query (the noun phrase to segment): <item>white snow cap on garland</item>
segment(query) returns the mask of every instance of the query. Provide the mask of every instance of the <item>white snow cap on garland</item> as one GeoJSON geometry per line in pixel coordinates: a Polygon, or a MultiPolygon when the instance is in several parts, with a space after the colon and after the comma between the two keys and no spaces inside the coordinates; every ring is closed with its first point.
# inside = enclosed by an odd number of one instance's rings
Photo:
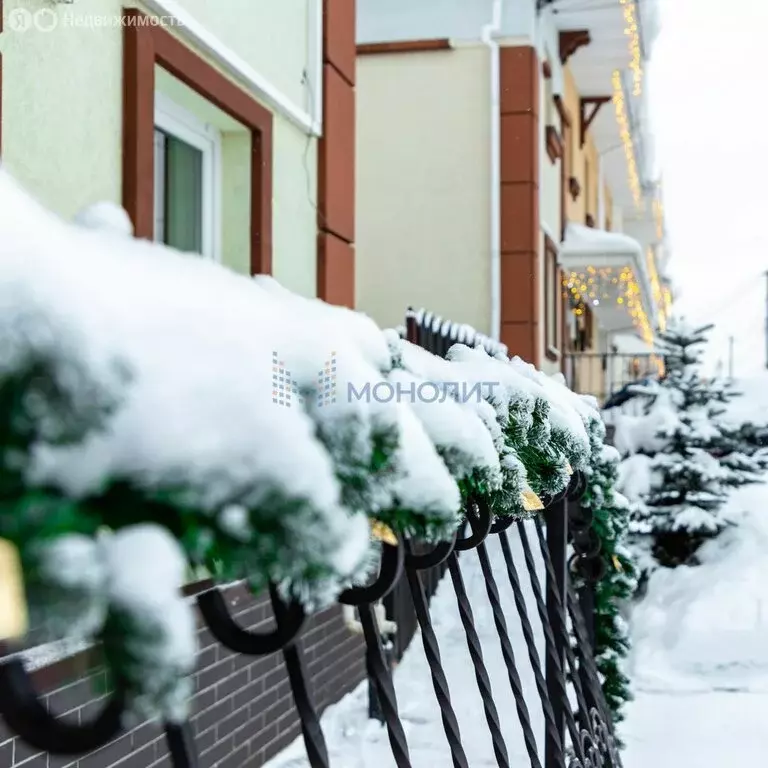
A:
{"type": "Polygon", "coordinates": [[[448,360],[455,366],[456,378],[470,386],[480,386],[484,395],[488,395],[488,400],[494,407],[499,423],[503,427],[508,423],[510,406],[514,403],[524,403],[528,411],[532,410],[535,394],[535,388],[529,385],[504,361],[489,356],[482,347],[471,348],[461,344],[456,344],[448,351],[448,360]]]}
{"type": "Polygon", "coordinates": [[[390,426],[398,432],[399,439],[394,458],[395,472],[390,481],[379,484],[376,503],[380,509],[395,505],[415,510],[422,509],[450,521],[454,520],[461,504],[457,486],[437,453],[433,442],[414,412],[419,405],[416,401],[403,401],[386,375],[391,367],[391,355],[385,334],[364,314],[291,293],[269,276],[256,276],[253,281],[271,297],[285,301],[289,318],[295,313],[302,323],[282,327],[274,332],[281,349],[286,349],[286,365],[290,362],[291,372],[304,386],[312,387],[333,352],[335,401],[313,410],[313,418],[333,423],[350,416],[357,416],[363,429],[359,450],[365,450],[365,440],[373,426],[390,426]]]}
{"type": "MultiPolygon", "coordinates": [[[[96,381],[106,378],[116,359],[126,366],[133,378],[120,394],[125,399],[104,433],[92,435],[84,444],[64,449],[40,446],[33,480],[58,484],[73,496],[99,490],[109,478],[122,475],[138,478],[147,485],[174,480],[189,489],[192,502],[213,510],[233,499],[254,509],[273,491],[286,498],[309,501],[316,513],[311,522],[298,520],[286,546],[295,548],[297,559],[317,554],[335,565],[341,575],[351,574],[369,551],[368,520],[339,508],[339,489],[328,454],[314,437],[314,424],[300,408],[282,408],[272,405],[272,329],[287,320],[274,302],[259,302],[255,284],[211,262],[152,243],[70,224],[49,213],[23,192],[7,174],[0,172],[0,235],[3,258],[0,262],[0,326],[16,337],[42,338],[51,346],[74,347],[96,381]],[[32,306],[38,316],[28,316],[32,306]]],[[[7,355],[0,364],[0,375],[9,372],[7,355]]]]}
{"type": "Polygon", "coordinates": [[[447,454],[455,457],[455,463],[447,461],[454,477],[458,480],[468,478],[474,470],[481,471],[487,476],[496,478],[495,482],[500,484],[500,469],[498,453],[490,433],[478,416],[448,395],[447,391],[431,380],[427,381],[407,371],[395,370],[390,375],[389,380],[404,389],[416,388],[429,384],[429,398],[434,393],[435,399],[431,401],[422,397],[415,397],[411,406],[423,425],[432,443],[447,454]]]}
{"type": "Polygon", "coordinates": [[[135,525],[114,533],[104,532],[96,539],[69,533],[37,547],[35,585],[57,596],[50,604],[31,607],[45,610],[32,615],[36,630],[46,639],[66,637],[70,641],[89,643],[106,626],[105,651],[108,659],[113,653],[123,656],[121,667],[128,677],[127,717],[161,718],[180,722],[188,717],[193,685],[191,676],[196,664],[196,621],[193,604],[180,593],[187,574],[187,560],[178,543],[165,529],[155,525],[135,525]]]}
{"type": "Polygon", "coordinates": [[[413,407],[436,446],[462,456],[465,464],[459,471],[460,477],[465,477],[475,469],[500,482],[499,445],[496,440],[502,436],[491,407],[485,400],[468,398],[465,403],[452,398],[450,386],[462,384],[456,379],[461,373],[461,365],[449,362],[398,337],[395,331],[384,331],[392,354],[403,366],[404,370],[394,370],[389,379],[405,389],[418,389],[419,385],[429,384],[434,390],[435,398],[432,402],[424,398],[414,398],[413,407]]]}
{"type": "Polygon", "coordinates": [[[120,205],[107,201],[103,201],[91,205],[80,211],[73,220],[77,224],[90,229],[111,232],[129,237],[133,236],[133,225],[127,212],[120,205]]]}
{"type": "Polygon", "coordinates": [[[510,362],[514,370],[541,387],[545,398],[551,403],[550,420],[572,436],[583,447],[585,459],[588,457],[590,444],[584,420],[581,415],[581,404],[577,397],[563,384],[538,370],[531,364],[515,356],[510,362]]]}
{"type": "Polygon", "coordinates": [[[109,602],[110,622],[115,622],[115,632],[120,633],[127,623],[132,627],[131,642],[123,652],[129,656],[128,667],[141,677],[143,689],[135,701],[129,702],[129,712],[149,719],[159,717],[179,723],[188,718],[194,686],[191,677],[197,663],[196,619],[193,607],[181,594],[187,571],[187,561],[176,540],[163,528],[153,525],[137,525],[104,536],[101,543],[108,566],[107,590],[109,602]]]}

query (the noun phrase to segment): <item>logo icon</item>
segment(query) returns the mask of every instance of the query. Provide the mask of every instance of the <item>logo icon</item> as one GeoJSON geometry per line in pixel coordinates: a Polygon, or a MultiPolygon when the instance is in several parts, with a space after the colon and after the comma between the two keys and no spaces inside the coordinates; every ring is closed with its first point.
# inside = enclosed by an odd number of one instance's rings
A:
{"type": "Polygon", "coordinates": [[[329,360],[325,362],[324,367],[318,374],[318,384],[317,403],[318,407],[327,406],[336,402],[336,353],[332,352],[329,360]]]}
{"type": "Polygon", "coordinates": [[[38,10],[33,13],[24,8],[16,8],[9,12],[7,20],[8,27],[13,31],[18,32],[25,32],[33,27],[42,32],[49,32],[55,29],[59,23],[59,18],[57,12],[50,8],[43,8],[38,10]]]}
{"type": "Polygon", "coordinates": [[[33,14],[25,8],[17,8],[9,12],[7,20],[8,26],[12,31],[19,32],[24,32],[30,29],[33,23],[33,14]]]}
{"type": "Polygon", "coordinates": [[[49,32],[53,30],[58,26],[59,20],[57,13],[53,9],[47,8],[42,8],[35,12],[33,19],[33,23],[38,30],[42,32],[49,32]]]}
{"type": "MultiPolygon", "coordinates": [[[[293,377],[291,372],[275,350],[272,354],[272,402],[279,406],[291,408],[295,402],[299,406],[305,406],[305,400],[299,388],[299,384],[293,377]]],[[[318,407],[326,407],[336,402],[337,380],[336,352],[332,352],[330,358],[324,363],[323,368],[317,373],[316,388],[316,403],[318,407]]]]}

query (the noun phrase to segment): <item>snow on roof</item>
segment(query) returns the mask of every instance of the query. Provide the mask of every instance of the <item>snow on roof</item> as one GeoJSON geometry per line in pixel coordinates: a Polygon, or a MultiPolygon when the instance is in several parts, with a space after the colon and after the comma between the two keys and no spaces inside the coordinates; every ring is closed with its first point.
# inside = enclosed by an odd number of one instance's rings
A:
{"type": "Polygon", "coordinates": [[[627,235],[603,230],[569,222],[566,227],[565,237],[560,247],[560,256],[592,256],[596,255],[605,256],[626,256],[640,260],[643,255],[642,247],[638,241],[627,235]]]}

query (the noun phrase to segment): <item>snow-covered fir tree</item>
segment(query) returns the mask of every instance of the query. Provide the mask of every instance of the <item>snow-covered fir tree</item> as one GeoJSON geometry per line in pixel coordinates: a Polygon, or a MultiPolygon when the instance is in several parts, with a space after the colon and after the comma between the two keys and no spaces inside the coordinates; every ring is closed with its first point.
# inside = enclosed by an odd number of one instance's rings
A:
{"type": "Polygon", "coordinates": [[[768,457],[755,438],[756,429],[754,424],[741,422],[728,416],[728,407],[733,401],[742,396],[731,380],[719,379],[710,383],[713,396],[713,401],[708,411],[709,417],[717,426],[719,434],[713,437],[710,449],[713,456],[719,460],[721,466],[727,473],[723,483],[730,488],[738,488],[761,481],[760,475],[768,466],[768,457]]]}
{"type": "Polygon", "coordinates": [[[741,467],[723,465],[719,459],[727,442],[726,431],[721,419],[724,387],[716,381],[709,380],[701,373],[701,359],[711,326],[694,327],[678,319],[662,334],[660,345],[666,360],[666,375],[654,388],[649,414],[654,411],[659,426],[654,436],[654,452],[646,444],[640,450],[652,454],[650,487],[642,505],[637,508],[633,530],[650,538],[650,548],[657,562],[665,567],[695,562],[695,553],[704,541],[715,536],[729,524],[724,508],[729,489],[740,475],[741,467]]]}

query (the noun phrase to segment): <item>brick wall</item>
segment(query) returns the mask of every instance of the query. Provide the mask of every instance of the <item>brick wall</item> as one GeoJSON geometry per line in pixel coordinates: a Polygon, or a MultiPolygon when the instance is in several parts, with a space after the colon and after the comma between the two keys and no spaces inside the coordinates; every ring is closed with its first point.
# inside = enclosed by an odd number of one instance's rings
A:
{"type": "MultiPolygon", "coordinates": [[[[252,658],[232,653],[216,642],[200,620],[198,668],[195,676],[196,690],[192,720],[200,759],[200,768],[237,768],[244,765],[257,767],[262,765],[301,734],[281,654],[252,658]]],[[[310,618],[300,640],[315,705],[321,711],[350,691],[365,677],[364,646],[360,638],[350,634],[343,623],[339,605],[310,618]]],[[[65,768],[107,768],[118,765],[122,768],[171,768],[164,737],[159,724],[144,723],[101,749],[75,761],[38,753],[10,734],[0,721],[0,768],[65,768]]],[[[93,690],[103,690],[105,673],[92,665],[93,655],[83,653],[34,672],[35,684],[53,712],[86,722],[102,705],[93,690]]],[[[252,598],[243,586],[234,586],[225,593],[231,613],[242,626],[263,631],[271,628],[272,614],[268,597],[252,598]]]]}

